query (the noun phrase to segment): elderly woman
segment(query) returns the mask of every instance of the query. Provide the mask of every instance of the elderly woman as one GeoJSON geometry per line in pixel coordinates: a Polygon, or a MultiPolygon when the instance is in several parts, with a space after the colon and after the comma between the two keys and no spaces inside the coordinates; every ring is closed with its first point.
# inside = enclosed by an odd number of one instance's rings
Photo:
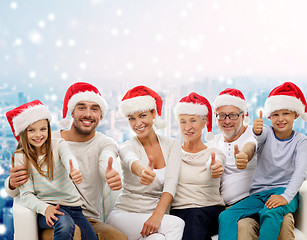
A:
{"type": "Polygon", "coordinates": [[[211,131],[212,127],[212,110],[210,104],[206,98],[193,92],[180,100],[175,107],[174,112],[176,117],[179,121],[181,133],[184,140],[181,150],[182,152],[182,163],[176,195],[171,205],[171,209],[170,213],[181,218],[185,221],[185,226],[183,235],[183,239],[188,240],[211,239],[212,236],[218,233],[218,216],[224,209],[224,203],[219,191],[220,183],[220,177],[223,171],[222,165],[225,160],[224,154],[219,150],[215,148],[209,148],[202,142],[202,131],[206,125],[208,131],[206,138],[214,137],[211,131]]]}
{"type": "Polygon", "coordinates": [[[158,128],[162,127],[163,120],[159,118],[162,108],[162,99],[158,94],[149,88],[144,86],[138,86],[128,91],[120,103],[120,112],[127,118],[131,128],[137,135],[120,146],[120,155],[123,173],[123,185],[122,192],[117,201],[113,210],[108,218],[108,222],[116,227],[128,236],[129,240],[134,240],[142,238],[151,239],[181,240],[184,226],[184,221],[178,217],[165,214],[176,192],[181,162],[180,144],[177,140],[157,134],[152,126],[154,125],[158,128]]]}

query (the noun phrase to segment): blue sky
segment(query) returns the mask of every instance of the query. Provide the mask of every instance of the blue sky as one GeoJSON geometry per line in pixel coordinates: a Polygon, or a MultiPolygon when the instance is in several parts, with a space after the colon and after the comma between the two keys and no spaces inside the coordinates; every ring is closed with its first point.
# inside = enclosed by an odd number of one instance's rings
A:
{"type": "Polygon", "coordinates": [[[161,84],[182,84],[199,80],[205,77],[262,76],[264,81],[267,77],[285,77],[289,80],[296,79],[297,83],[307,76],[307,32],[305,24],[307,20],[307,2],[303,0],[286,1],[282,0],[261,0],[257,1],[235,0],[230,1],[206,0],[136,0],[132,1],[122,0],[64,0],[31,0],[23,1],[0,1],[0,83],[17,84],[22,83],[26,85],[45,84],[66,87],[75,81],[88,81],[103,87],[114,87],[128,88],[136,84],[152,84],[157,81],[161,84]]]}

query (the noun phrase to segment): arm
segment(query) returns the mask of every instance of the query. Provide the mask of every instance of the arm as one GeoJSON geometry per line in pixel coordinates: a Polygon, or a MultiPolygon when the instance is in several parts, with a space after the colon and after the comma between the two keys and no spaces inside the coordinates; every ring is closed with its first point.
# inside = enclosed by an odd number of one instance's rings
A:
{"type": "Polygon", "coordinates": [[[256,144],[253,142],[249,142],[245,144],[241,150],[241,152],[244,152],[247,156],[248,161],[250,161],[253,157],[255,153],[256,148],[256,144]]]}
{"type": "Polygon", "coordinates": [[[149,218],[144,224],[142,229],[141,234],[143,237],[147,236],[158,231],[159,228],[163,217],[165,213],[173,198],[173,197],[170,193],[166,192],[163,192],[160,200],[152,215],[149,218]]]}
{"type": "MultiPolygon", "coordinates": [[[[45,215],[46,210],[49,205],[50,207],[50,205],[38,199],[35,194],[34,186],[32,176],[30,175],[27,182],[19,187],[20,193],[20,198],[23,205],[28,208],[32,210],[43,215],[45,215]]],[[[23,154],[15,154],[15,166],[25,165],[23,157],[23,154]]]]}
{"type": "Polygon", "coordinates": [[[18,187],[26,182],[27,182],[28,178],[28,173],[27,173],[25,165],[22,165],[18,166],[12,166],[10,170],[10,175],[5,181],[5,188],[8,195],[12,197],[16,197],[19,193],[19,191],[18,187]]]}
{"type": "Polygon", "coordinates": [[[147,167],[139,158],[135,152],[133,145],[129,142],[126,143],[122,144],[120,148],[120,158],[123,164],[124,165],[128,167],[132,173],[141,178],[140,181],[141,184],[148,185],[153,182],[156,175],[152,170],[153,160],[151,156],[149,156],[149,163],[147,167]]]}

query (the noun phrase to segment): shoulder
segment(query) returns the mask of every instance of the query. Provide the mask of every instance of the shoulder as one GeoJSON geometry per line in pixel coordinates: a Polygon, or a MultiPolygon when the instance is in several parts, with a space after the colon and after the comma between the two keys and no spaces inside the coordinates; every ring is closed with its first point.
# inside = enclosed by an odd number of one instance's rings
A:
{"type": "Polygon", "coordinates": [[[180,144],[178,139],[171,137],[164,136],[157,134],[159,140],[161,144],[165,144],[163,143],[170,144],[180,144]]]}
{"type": "Polygon", "coordinates": [[[119,148],[120,150],[124,150],[128,148],[133,148],[137,146],[138,145],[139,145],[138,141],[137,141],[136,137],[131,138],[133,139],[128,140],[121,144],[120,144],[119,148]]]}
{"type": "Polygon", "coordinates": [[[98,145],[103,147],[113,145],[117,147],[118,147],[118,145],[116,141],[111,137],[107,136],[100,132],[95,131],[97,132],[96,133],[94,137],[91,141],[91,143],[95,144],[99,144],[98,145]]]}

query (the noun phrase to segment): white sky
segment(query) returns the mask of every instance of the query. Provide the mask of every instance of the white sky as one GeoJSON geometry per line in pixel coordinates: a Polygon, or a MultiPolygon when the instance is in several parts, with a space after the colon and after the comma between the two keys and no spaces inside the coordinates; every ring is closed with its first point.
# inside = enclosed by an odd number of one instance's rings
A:
{"type": "Polygon", "coordinates": [[[220,77],[249,76],[278,77],[303,78],[307,76],[307,13],[307,1],[303,0],[286,1],[282,0],[231,0],[217,1],[197,0],[193,1],[179,0],[104,0],[64,0],[33,0],[23,1],[0,1],[0,80],[4,82],[17,81],[29,82],[34,84],[59,82],[63,81],[69,83],[77,81],[103,82],[117,86],[126,82],[139,84],[157,80],[161,82],[182,83],[190,79],[195,80],[210,76],[220,77]]]}

